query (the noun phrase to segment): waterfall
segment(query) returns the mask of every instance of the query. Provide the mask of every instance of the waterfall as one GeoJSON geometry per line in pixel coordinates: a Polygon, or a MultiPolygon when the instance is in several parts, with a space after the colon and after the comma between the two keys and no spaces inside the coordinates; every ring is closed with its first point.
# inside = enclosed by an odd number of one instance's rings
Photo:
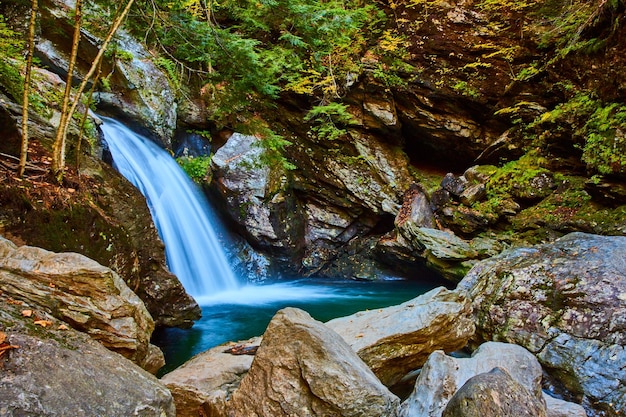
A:
{"type": "Polygon", "coordinates": [[[112,155],[115,168],[141,191],[146,199],[155,225],[166,248],[166,257],[169,268],[179,279],[189,294],[195,297],[209,296],[221,292],[238,288],[238,282],[228,262],[213,226],[217,220],[210,212],[204,195],[169,154],[147,138],[140,135],[113,119],[102,117],[103,123],[101,128],[112,155]]]}

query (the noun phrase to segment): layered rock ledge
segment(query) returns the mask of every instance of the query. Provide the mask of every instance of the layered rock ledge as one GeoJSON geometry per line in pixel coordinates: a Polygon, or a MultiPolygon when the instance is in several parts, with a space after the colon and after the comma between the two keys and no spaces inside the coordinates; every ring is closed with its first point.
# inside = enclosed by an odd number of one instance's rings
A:
{"type": "Polygon", "coordinates": [[[0,236],[0,290],[14,298],[39,307],[78,330],[86,333],[106,347],[121,354],[141,366],[145,366],[156,372],[164,363],[161,351],[150,346],[150,338],[155,326],[152,318],[141,301],[115,272],[84,256],[74,253],[55,253],[39,248],[27,246],[18,247],[0,236]]]}

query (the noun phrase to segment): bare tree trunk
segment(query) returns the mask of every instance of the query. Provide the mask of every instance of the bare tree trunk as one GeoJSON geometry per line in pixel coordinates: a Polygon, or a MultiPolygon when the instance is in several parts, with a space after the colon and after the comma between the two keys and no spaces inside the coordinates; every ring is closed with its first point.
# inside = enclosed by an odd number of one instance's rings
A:
{"type": "MultiPolygon", "coordinates": [[[[59,125],[59,128],[57,132],[57,139],[64,144],[69,124],[69,121],[74,113],[79,102],[82,94],[90,79],[98,69],[99,63],[114,35],[121,25],[135,0],[129,0],[123,11],[117,16],[110,29],[98,53],[94,59],[89,70],[83,79],[76,92],[70,108],[66,109],[67,113],[65,119],[65,123],[59,125]]],[[[64,167],[64,154],[63,158],[59,160],[63,163],[59,166],[60,170],[56,172],[58,180],[62,178],[62,170],[64,167]]]]}
{"type": "Polygon", "coordinates": [[[82,15],[82,0],[76,0],[74,22],[74,32],[67,77],[62,106],[59,124],[53,147],[53,152],[52,169],[59,183],[63,176],[63,170],[65,166],[65,142],[67,126],[69,123],[71,115],[68,109],[70,104],[72,87],[72,80],[79,47],[82,15]]]}
{"type": "Polygon", "coordinates": [[[76,168],[78,172],[80,165],[81,148],[82,144],[82,139],[84,135],[84,128],[88,115],[89,111],[89,107],[91,103],[94,91],[98,82],[100,78],[101,73],[102,59],[100,59],[98,65],[95,77],[88,95],[87,100],[86,106],[81,119],[79,135],[76,146],[76,168]]]}
{"type": "Polygon", "coordinates": [[[22,111],[22,136],[20,158],[18,169],[18,177],[23,177],[27,161],[29,135],[28,132],[28,112],[30,85],[35,38],[35,32],[36,20],[38,9],[38,0],[32,0],[31,13],[29,25],[28,46],[27,56],[25,69],[22,111]]]}

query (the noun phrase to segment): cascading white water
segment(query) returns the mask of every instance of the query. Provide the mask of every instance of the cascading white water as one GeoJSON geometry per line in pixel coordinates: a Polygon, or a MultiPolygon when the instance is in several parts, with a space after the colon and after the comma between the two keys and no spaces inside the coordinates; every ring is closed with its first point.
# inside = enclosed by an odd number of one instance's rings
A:
{"type": "Polygon", "coordinates": [[[189,294],[195,297],[211,296],[219,292],[233,290],[240,286],[230,266],[212,225],[216,221],[209,211],[205,197],[170,155],[150,140],[134,132],[114,119],[102,117],[103,123],[101,128],[112,155],[115,168],[141,191],[147,201],[153,220],[166,247],[166,257],[169,268],[179,279],[189,294]]]}

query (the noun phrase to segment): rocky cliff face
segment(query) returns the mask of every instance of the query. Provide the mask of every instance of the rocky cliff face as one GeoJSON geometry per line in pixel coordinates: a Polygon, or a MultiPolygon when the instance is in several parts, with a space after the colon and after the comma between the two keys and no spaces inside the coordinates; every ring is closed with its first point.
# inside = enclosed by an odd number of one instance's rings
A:
{"type": "MultiPolygon", "coordinates": [[[[625,62],[620,45],[624,30],[621,24],[605,30],[608,16],[623,16],[623,5],[585,5],[581,16],[566,3],[513,2],[510,6],[474,1],[450,3],[392,2],[387,11],[407,53],[401,70],[395,70],[370,50],[362,56],[362,73],[350,80],[343,100],[354,120],[345,135],[334,141],[316,139],[303,119],[308,103],[300,97],[283,95],[277,115],[263,115],[292,143],[284,153],[297,169],[276,175],[281,185],[270,192],[270,188],[251,205],[264,209],[264,216],[272,219],[272,237],[257,240],[257,247],[280,253],[291,247],[288,258],[292,268],[308,274],[349,276],[368,279],[384,277],[389,264],[395,272],[415,276],[423,264],[457,282],[477,260],[495,254],[504,246],[553,240],[572,230],[614,235],[626,233],[626,210],[619,157],[601,143],[589,143],[594,132],[613,137],[621,150],[623,123],[613,119],[625,97],[619,80],[624,76],[608,69],[608,63],[625,62]],[[396,217],[410,183],[420,184],[423,202],[419,218],[406,224],[407,215],[396,217]],[[611,169],[594,160],[594,152],[601,153],[613,164],[611,169]],[[598,127],[600,113],[606,114],[605,128],[598,127]],[[570,19],[571,27],[562,27],[562,19],[570,19]],[[599,41],[598,48],[584,47],[599,41]]],[[[223,186],[234,178],[222,171],[216,184],[228,201],[242,185],[223,186]]],[[[242,218],[242,209],[231,207],[231,214],[251,235],[254,231],[246,225],[259,211],[255,209],[242,218]]]]}
{"type": "MultiPolygon", "coordinates": [[[[605,234],[626,234],[626,196],[620,151],[613,151],[600,138],[615,137],[615,149],[622,149],[622,74],[613,70],[626,60],[619,46],[624,32],[621,24],[607,25],[612,15],[619,22],[624,10],[621,2],[582,5],[579,11],[568,3],[514,2],[508,7],[485,1],[426,4],[400,1],[388,4],[388,25],[396,39],[397,59],[390,63],[373,49],[363,52],[358,72],[343,81],[346,96],[340,98],[352,120],[345,133],[334,140],[319,139],[303,117],[313,104],[309,98],[285,92],[276,102],[276,111],[257,115],[292,144],[282,153],[293,169],[269,161],[263,139],[234,134],[220,150],[224,137],[215,134],[214,189],[221,193],[224,205],[244,236],[256,247],[277,258],[291,273],[373,279],[394,275],[415,276],[423,273],[425,267],[457,282],[477,260],[498,252],[503,246],[552,240],[568,232],[577,230],[605,234]],[[417,184],[422,194],[420,218],[407,223],[405,214],[399,212],[411,184],[417,184]],[[571,26],[562,26],[563,19],[570,19],[571,26]]],[[[211,103],[201,103],[199,91],[190,91],[190,98],[175,98],[166,75],[151,61],[149,53],[123,31],[119,34],[115,53],[102,66],[108,83],[97,92],[100,108],[119,116],[145,130],[164,146],[170,146],[175,124],[217,131],[211,121],[211,103]]],[[[70,38],[51,28],[63,27],[71,33],[66,13],[69,6],[61,1],[45,2],[37,51],[42,60],[63,78],[70,38]]],[[[76,77],[80,77],[97,49],[97,36],[85,30],[76,77]]]]}

